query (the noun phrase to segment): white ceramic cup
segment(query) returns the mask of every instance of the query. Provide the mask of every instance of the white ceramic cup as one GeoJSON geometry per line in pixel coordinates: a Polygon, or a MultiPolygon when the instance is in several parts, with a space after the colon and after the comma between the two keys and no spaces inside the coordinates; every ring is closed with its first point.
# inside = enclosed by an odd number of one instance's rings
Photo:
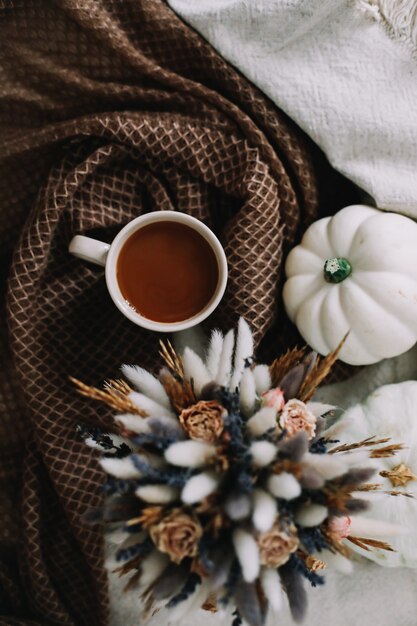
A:
{"type": "Polygon", "coordinates": [[[212,231],[200,221],[185,214],[173,211],[156,211],[139,217],[131,221],[120,231],[111,244],[105,243],[86,236],[77,235],[70,241],[69,252],[77,257],[104,267],[107,286],[110,295],[119,310],[130,320],[141,327],[158,332],[175,332],[187,329],[198,324],[208,317],[218,305],[224,293],[227,282],[227,260],[223,249],[219,241],[212,231]],[[126,301],[120,289],[117,278],[117,259],[122,247],[132,234],[145,226],[160,221],[184,224],[197,232],[208,242],[214,253],[218,264],[218,282],[213,296],[203,309],[197,314],[183,321],[168,323],[154,321],[141,315],[126,301]]]}

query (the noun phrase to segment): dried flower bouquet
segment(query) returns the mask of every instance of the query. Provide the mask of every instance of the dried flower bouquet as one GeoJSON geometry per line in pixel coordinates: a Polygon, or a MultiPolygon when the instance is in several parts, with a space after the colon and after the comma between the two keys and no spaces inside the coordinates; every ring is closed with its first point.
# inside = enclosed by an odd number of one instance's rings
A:
{"type": "Polygon", "coordinates": [[[74,380],[81,394],[101,400],[117,410],[115,418],[118,436],[79,427],[86,443],[102,451],[100,462],[107,475],[105,506],[86,515],[91,522],[104,522],[110,531],[124,532],[124,539],[117,549],[120,575],[130,576],[125,589],[135,589],[141,597],[143,618],[159,610],[167,611],[167,623],[175,623],[199,608],[230,613],[232,625],[262,626],[269,611],[279,611],[286,594],[294,620],[302,620],[306,607],[305,578],[315,587],[325,581],[320,571],[330,565],[347,572],[351,567],[349,542],[369,550],[392,550],[379,536],[400,532],[398,527],[359,516],[369,504],[360,495],[376,487],[368,482],[374,471],[366,466],[366,457],[394,456],[403,446],[375,436],[347,446],[334,439],[337,425],[326,424],[335,407],[311,401],[317,386],[324,380],[337,358],[338,350],[320,360],[315,353],[294,349],[268,365],[254,363],[252,333],[244,319],[239,320],[236,342],[234,333],[213,332],[205,361],[187,347],[180,358],[169,343],[160,345],[164,366],[156,377],[138,366],[123,366],[122,372],[133,388],[123,381],[112,381],[101,391],[74,380]]]}

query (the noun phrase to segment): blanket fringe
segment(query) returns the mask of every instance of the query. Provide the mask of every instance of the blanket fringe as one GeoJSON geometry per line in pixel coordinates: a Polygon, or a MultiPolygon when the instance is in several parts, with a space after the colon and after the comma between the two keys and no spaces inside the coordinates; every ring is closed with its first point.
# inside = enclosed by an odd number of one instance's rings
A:
{"type": "Polygon", "coordinates": [[[417,58],[417,4],[415,0],[354,0],[353,4],[355,5],[357,9],[369,19],[379,22],[384,28],[387,34],[391,39],[405,44],[411,49],[413,57],[417,58]]]}

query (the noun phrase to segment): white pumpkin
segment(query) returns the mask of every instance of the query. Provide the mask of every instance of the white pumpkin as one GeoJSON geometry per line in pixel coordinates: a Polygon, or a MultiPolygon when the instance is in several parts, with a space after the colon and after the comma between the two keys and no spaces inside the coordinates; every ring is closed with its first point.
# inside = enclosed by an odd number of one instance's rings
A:
{"type": "Polygon", "coordinates": [[[283,292],[284,303],[288,314],[307,343],[321,354],[326,354],[335,348],[349,330],[349,336],[340,353],[341,360],[354,365],[366,365],[401,354],[411,348],[417,340],[417,223],[401,215],[385,212],[363,205],[352,205],[343,209],[333,216],[320,219],[308,228],[300,244],[290,251],[286,264],[287,279],[283,292]]]}
{"type": "Polygon", "coordinates": [[[360,492],[360,498],[367,497],[371,505],[370,510],[360,516],[401,525],[408,533],[396,536],[377,537],[387,541],[396,552],[377,550],[364,551],[349,542],[348,546],[368,558],[382,565],[391,567],[400,566],[417,567],[417,381],[406,382],[382,386],[371,394],[363,404],[359,404],[347,410],[339,421],[339,427],[343,426],[342,435],[343,443],[353,443],[371,436],[392,438],[390,443],[402,443],[406,446],[392,457],[371,459],[367,463],[376,470],[369,482],[381,484],[381,492],[360,492]],[[382,492],[391,490],[410,494],[413,498],[403,495],[393,496],[382,492]]]}

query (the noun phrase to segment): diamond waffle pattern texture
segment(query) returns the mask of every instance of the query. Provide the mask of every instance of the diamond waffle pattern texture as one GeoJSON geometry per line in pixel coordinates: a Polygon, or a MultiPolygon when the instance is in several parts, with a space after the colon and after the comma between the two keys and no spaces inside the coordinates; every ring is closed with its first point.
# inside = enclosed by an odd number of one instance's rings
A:
{"type": "Polygon", "coordinates": [[[76,439],[75,427],[80,421],[109,428],[110,413],[77,396],[68,381],[69,374],[95,384],[116,374],[121,363],[129,360],[151,368],[155,363],[157,338],[124,319],[110,301],[101,271],[68,255],[68,243],[74,234],[85,233],[110,241],[126,222],[145,212],[168,209],[192,213],[212,227],[224,244],[231,270],[226,298],[211,322],[229,328],[241,314],[253,325],[258,344],[275,322],[284,253],[316,215],[318,191],[307,142],[290,121],[174,15],[162,0],[0,0],[0,207],[0,247],[4,268],[10,267],[8,289],[8,332],[1,330],[1,391],[0,487],[2,493],[0,543],[1,624],[105,625],[107,621],[107,595],[101,532],[82,525],[81,516],[88,507],[100,503],[98,488],[102,478],[93,454],[76,439]],[[19,552],[19,569],[12,560],[16,546],[19,552]]]}

